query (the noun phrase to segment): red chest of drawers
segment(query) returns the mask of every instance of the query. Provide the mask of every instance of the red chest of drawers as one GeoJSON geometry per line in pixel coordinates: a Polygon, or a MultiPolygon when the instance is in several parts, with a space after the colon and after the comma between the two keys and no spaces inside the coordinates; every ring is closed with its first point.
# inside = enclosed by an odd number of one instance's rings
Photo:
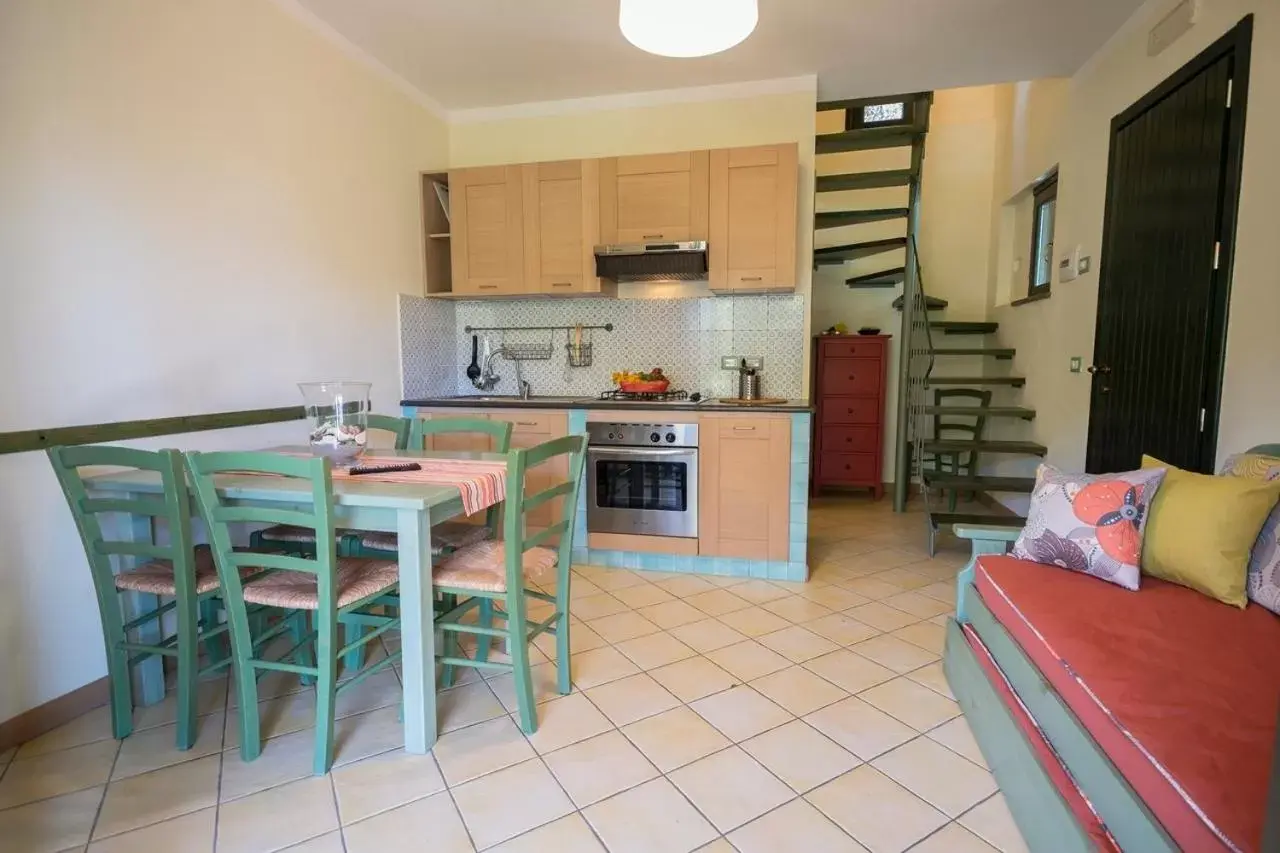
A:
{"type": "Polygon", "coordinates": [[[820,336],[815,339],[812,386],[816,400],[816,414],[812,447],[812,489],[816,493],[826,486],[870,488],[877,500],[883,495],[883,453],[888,336],[820,336]]]}

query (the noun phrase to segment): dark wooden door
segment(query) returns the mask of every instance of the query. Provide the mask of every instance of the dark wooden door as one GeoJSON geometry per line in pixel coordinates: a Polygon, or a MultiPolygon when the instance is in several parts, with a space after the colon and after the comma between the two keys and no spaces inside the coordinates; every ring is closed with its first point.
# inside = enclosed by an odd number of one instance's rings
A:
{"type": "Polygon", "coordinates": [[[1231,245],[1239,177],[1239,152],[1243,138],[1242,62],[1247,67],[1247,39],[1242,50],[1235,31],[1113,121],[1095,346],[1087,466],[1092,473],[1136,468],[1144,452],[1189,470],[1208,470],[1213,465],[1225,333],[1231,245]]]}

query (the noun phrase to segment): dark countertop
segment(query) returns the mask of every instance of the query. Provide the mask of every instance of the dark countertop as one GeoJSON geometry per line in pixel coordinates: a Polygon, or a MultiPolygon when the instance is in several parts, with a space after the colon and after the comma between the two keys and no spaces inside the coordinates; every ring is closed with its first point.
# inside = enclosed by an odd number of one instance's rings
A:
{"type": "Polygon", "coordinates": [[[560,397],[533,397],[525,401],[517,397],[502,398],[479,395],[473,398],[465,396],[401,400],[401,406],[427,408],[510,409],[596,409],[624,411],[630,409],[645,411],[656,409],[678,411],[689,411],[723,413],[730,412],[748,413],[757,412],[813,412],[813,406],[805,400],[789,400],[784,403],[754,406],[745,406],[718,403],[713,397],[710,401],[653,404],[649,406],[642,402],[621,402],[588,398],[560,397]]]}

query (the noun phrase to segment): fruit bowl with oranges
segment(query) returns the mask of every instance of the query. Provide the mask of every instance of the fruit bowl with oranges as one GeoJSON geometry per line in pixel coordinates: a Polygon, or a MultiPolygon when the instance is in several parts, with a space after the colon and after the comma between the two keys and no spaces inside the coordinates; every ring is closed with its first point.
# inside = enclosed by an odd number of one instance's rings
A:
{"type": "Polygon", "coordinates": [[[625,371],[612,373],[612,380],[624,393],[663,393],[668,389],[670,382],[661,369],[656,367],[649,371],[643,372],[625,371]]]}

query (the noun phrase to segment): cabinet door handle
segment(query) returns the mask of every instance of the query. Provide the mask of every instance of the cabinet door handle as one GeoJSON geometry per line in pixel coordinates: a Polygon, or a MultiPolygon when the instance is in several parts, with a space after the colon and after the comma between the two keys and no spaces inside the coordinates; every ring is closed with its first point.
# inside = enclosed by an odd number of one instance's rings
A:
{"type": "Polygon", "coordinates": [[[662,239],[665,235],[661,233],[656,234],[648,234],[642,235],[642,239],[648,240],[653,239],[662,239]]]}
{"type": "Polygon", "coordinates": [[[553,287],[569,287],[573,286],[573,282],[554,282],[550,284],[553,287]]]}
{"type": "Polygon", "coordinates": [[[753,426],[735,426],[732,428],[736,431],[753,431],[757,428],[753,426]]]}
{"type": "Polygon", "coordinates": [[[539,425],[535,422],[531,422],[517,421],[515,425],[522,426],[536,426],[539,425]]]}
{"type": "Polygon", "coordinates": [[[497,289],[499,285],[493,284],[482,284],[478,285],[479,289],[497,289]]]}
{"type": "Polygon", "coordinates": [[[741,277],[739,281],[746,282],[757,282],[762,281],[762,276],[752,276],[750,277],[741,277]]]}

